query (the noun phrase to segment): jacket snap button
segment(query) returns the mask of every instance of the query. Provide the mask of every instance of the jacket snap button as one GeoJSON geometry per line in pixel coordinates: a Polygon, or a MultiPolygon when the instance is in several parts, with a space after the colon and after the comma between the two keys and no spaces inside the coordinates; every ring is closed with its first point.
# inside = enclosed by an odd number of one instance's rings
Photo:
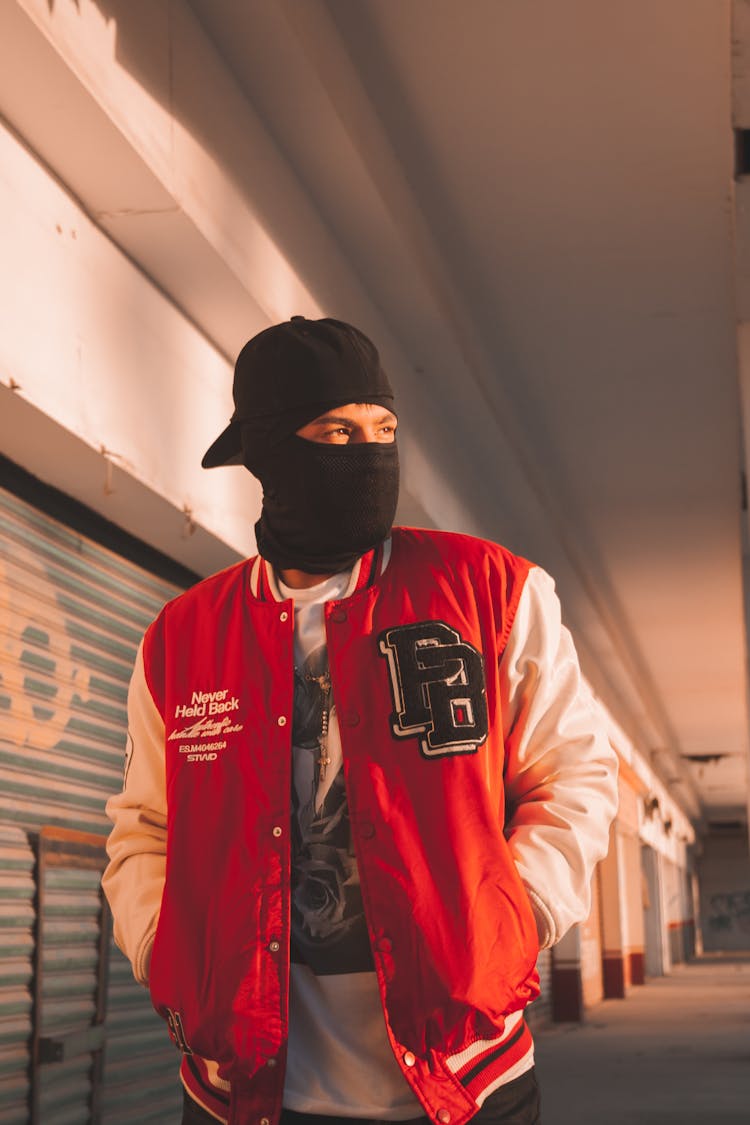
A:
{"type": "Polygon", "coordinates": [[[266,1117],[262,1117],[261,1119],[260,1117],[259,1125],[270,1125],[270,1120],[266,1117]]]}
{"type": "Polygon", "coordinates": [[[280,942],[274,940],[269,943],[268,947],[269,951],[274,953],[279,952],[280,948],[280,942]]]}
{"type": "Polygon", "coordinates": [[[266,1063],[267,1067],[272,1068],[276,1066],[276,1058],[272,1058],[274,1057],[268,1059],[266,1063]]]}
{"type": "Polygon", "coordinates": [[[277,717],[277,723],[279,727],[283,727],[287,724],[287,719],[284,715],[277,717]]]}
{"type": "Polygon", "coordinates": [[[339,606],[331,612],[331,620],[337,623],[344,623],[347,619],[347,611],[339,606]]]}
{"type": "Polygon", "coordinates": [[[451,1113],[445,1109],[439,1109],[436,1116],[441,1125],[448,1125],[451,1119],[451,1113]]]}
{"type": "Polygon", "coordinates": [[[289,615],[287,611],[282,611],[280,614],[280,621],[285,623],[288,619],[289,615]]]}
{"type": "Polygon", "coordinates": [[[406,1051],[403,1056],[403,1060],[404,1064],[408,1067],[413,1067],[416,1063],[416,1056],[410,1051],[406,1051]]]}
{"type": "Polygon", "coordinates": [[[281,836],[283,829],[279,826],[274,826],[272,830],[272,835],[277,838],[281,836]]]}

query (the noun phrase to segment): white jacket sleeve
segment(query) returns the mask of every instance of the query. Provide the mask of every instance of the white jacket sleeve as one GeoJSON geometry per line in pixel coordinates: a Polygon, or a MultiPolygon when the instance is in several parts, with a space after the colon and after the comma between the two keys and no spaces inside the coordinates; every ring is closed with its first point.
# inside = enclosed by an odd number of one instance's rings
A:
{"type": "Polygon", "coordinates": [[[160,909],[166,869],[166,795],[164,741],[164,724],[146,683],[142,643],[138,651],[128,694],[128,736],[123,791],[108,800],[105,811],[114,824],[107,843],[109,863],[103,875],[102,884],[112,910],[115,941],[131,962],[136,980],[147,985],[151,951],[160,909]]]}
{"type": "Polygon", "coordinates": [[[586,919],[590,909],[590,886],[595,866],[607,853],[610,826],[617,809],[617,757],[608,739],[606,716],[582,678],[572,638],[561,622],[560,604],[550,575],[536,567],[530,573],[520,599],[510,636],[499,665],[506,753],[506,837],[535,914],[541,948],[555,944],[573,924],[586,919]]]}

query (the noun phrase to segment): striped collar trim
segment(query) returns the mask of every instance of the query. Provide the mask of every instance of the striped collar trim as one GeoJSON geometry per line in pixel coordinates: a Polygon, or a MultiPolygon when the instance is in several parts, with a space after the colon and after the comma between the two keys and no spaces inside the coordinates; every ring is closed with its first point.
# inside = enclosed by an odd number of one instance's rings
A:
{"type": "MultiPolygon", "coordinates": [[[[389,539],[359,558],[354,565],[350,582],[345,597],[371,586],[384,572],[390,560],[393,540],[389,539]]],[[[261,601],[268,602],[286,600],[281,597],[273,570],[269,563],[259,555],[252,560],[250,574],[250,591],[253,597],[261,601]]]]}

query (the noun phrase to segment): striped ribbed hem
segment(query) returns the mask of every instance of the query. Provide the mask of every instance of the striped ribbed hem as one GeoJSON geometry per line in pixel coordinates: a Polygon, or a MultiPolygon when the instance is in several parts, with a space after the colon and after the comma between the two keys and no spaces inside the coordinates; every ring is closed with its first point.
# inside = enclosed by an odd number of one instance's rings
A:
{"type": "MultiPolygon", "coordinates": [[[[534,1047],[532,1037],[521,1011],[508,1018],[502,1035],[494,1039],[477,1041],[461,1052],[446,1059],[446,1066],[480,1107],[491,1093],[518,1077],[534,1065],[534,1047]]],[[[215,1118],[226,1125],[229,1112],[229,1084],[218,1078],[215,1065],[193,1055],[183,1055],[180,1071],[181,1079],[190,1097],[215,1118]]]]}
{"type": "Polygon", "coordinates": [[[533,1065],[533,1041],[530,1031],[523,1018],[523,1012],[517,1012],[508,1018],[502,1035],[492,1040],[480,1040],[461,1052],[446,1059],[447,1067],[480,1106],[488,1095],[506,1082],[511,1081],[533,1065]]]}
{"type": "Polygon", "coordinates": [[[200,1106],[224,1125],[228,1122],[229,1110],[229,1084],[218,1079],[223,1084],[220,1088],[211,1081],[209,1066],[206,1061],[194,1055],[183,1055],[180,1071],[180,1078],[189,1096],[200,1106]]]}

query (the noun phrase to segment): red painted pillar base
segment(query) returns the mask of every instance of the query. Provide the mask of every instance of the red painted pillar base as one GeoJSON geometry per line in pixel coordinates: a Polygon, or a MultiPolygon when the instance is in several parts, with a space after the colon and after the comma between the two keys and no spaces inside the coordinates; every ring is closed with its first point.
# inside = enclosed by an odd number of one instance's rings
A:
{"type": "Polygon", "coordinates": [[[580,967],[553,967],[551,976],[552,998],[552,1017],[555,1022],[566,1022],[571,1021],[580,1022],[583,1018],[583,1009],[582,986],[580,967]]]}
{"type": "Polygon", "coordinates": [[[603,972],[603,993],[605,998],[625,998],[626,993],[625,978],[625,967],[623,954],[605,955],[602,962],[603,972]]]}
{"type": "Polygon", "coordinates": [[[643,950],[634,950],[629,953],[630,973],[630,980],[633,985],[641,985],[645,984],[645,955],[643,950]]]}

